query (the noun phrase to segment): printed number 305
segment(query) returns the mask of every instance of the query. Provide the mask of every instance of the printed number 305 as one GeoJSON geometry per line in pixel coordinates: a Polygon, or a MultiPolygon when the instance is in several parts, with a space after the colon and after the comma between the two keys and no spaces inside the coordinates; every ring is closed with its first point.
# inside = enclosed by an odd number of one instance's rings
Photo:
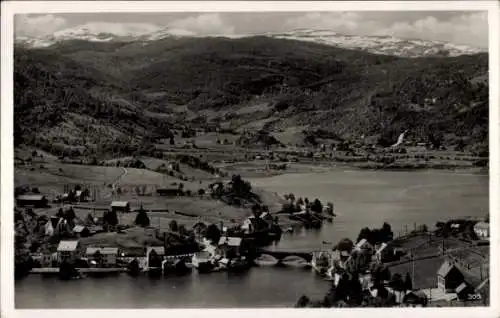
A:
{"type": "Polygon", "coordinates": [[[481,300],[481,295],[479,294],[472,294],[468,295],[468,300],[481,300]]]}

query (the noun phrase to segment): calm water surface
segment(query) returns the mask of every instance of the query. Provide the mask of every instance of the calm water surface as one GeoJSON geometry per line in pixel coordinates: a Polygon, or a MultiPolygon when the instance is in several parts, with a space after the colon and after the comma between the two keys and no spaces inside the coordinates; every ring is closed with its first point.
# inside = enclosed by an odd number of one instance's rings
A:
{"type": "MultiPolygon", "coordinates": [[[[317,231],[302,231],[292,234],[286,234],[276,248],[305,250],[318,248],[322,241],[336,242],[345,236],[354,239],[363,226],[380,227],[384,221],[390,222],[396,235],[407,224],[410,231],[415,223],[433,226],[438,219],[465,216],[485,216],[488,212],[488,177],[483,175],[435,171],[403,172],[375,171],[339,171],[316,174],[299,174],[252,180],[252,184],[280,194],[293,193],[298,196],[334,202],[338,216],[332,224],[326,223],[317,231]]],[[[163,308],[186,307],[291,307],[302,294],[322,298],[328,287],[328,283],[313,275],[309,269],[263,267],[254,268],[244,274],[215,273],[200,275],[194,274],[184,277],[171,277],[155,280],[144,277],[134,278],[123,275],[98,279],[94,278],[65,282],[52,278],[43,278],[34,274],[16,284],[15,302],[17,308],[163,308]]]]}

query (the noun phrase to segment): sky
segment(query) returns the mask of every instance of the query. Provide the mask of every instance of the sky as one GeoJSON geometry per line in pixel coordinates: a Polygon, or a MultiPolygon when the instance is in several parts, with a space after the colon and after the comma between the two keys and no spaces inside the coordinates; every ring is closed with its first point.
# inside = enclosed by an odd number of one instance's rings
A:
{"type": "Polygon", "coordinates": [[[43,36],[72,27],[87,25],[101,32],[123,32],[130,29],[154,30],[160,26],[171,28],[185,34],[202,35],[232,35],[255,34],[267,32],[281,32],[301,28],[328,30],[343,34],[356,35],[386,35],[404,38],[445,41],[457,44],[464,44],[484,48],[488,48],[488,13],[479,11],[356,11],[338,12],[283,12],[197,13],[83,13],[16,15],[15,22],[15,36],[43,36]]]}

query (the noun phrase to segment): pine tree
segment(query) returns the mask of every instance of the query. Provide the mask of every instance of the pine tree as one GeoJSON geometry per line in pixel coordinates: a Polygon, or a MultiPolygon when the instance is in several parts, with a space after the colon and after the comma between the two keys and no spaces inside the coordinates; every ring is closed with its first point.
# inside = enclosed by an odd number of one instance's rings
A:
{"type": "Polygon", "coordinates": [[[141,209],[136,215],[135,224],[142,227],[146,227],[150,225],[150,220],[145,210],[141,209]]]}

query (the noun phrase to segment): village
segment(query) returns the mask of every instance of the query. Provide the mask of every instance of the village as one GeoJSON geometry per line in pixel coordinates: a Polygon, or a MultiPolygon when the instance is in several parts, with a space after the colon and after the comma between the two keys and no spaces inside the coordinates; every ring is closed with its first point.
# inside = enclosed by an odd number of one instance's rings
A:
{"type": "Polygon", "coordinates": [[[42,194],[21,194],[16,197],[16,254],[28,249],[28,261],[16,263],[16,273],[23,274],[57,275],[62,279],[79,279],[88,276],[98,276],[124,273],[157,277],[172,275],[184,275],[194,271],[200,274],[209,272],[250,270],[262,258],[276,259],[275,265],[286,266],[300,259],[302,266],[312,267],[313,272],[331,282],[332,287],[323,301],[312,301],[304,296],[298,302],[298,307],[387,306],[422,306],[483,305],[489,301],[489,219],[457,219],[436,223],[434,230],[429,230],[426,225],[414,226],[414,230],[394,238],[390,225],[386,223],[381,229],[362,229],[356,241],[345,239],[335,244],[322,242],[315,251],[280,251],[265,249],[271,242],[279,239],[283,232],[293,231],[293,226],[282,231],[277,218],[286,212],[291,220],[308,216],[319,215],[334,217],[333,204],[315,207],[316,201],[297,199],[291,194],[285,196],[286,202],[279,213],[271,213],[268,207],[256,204],[252,206],[252,215],[242,219],[241,224],[228,226],[222,222],[208,224],[199,220],[190,228],[171,220],[168,233],[150,225],[150,217],[143,207],[133,210],[128,201],[112,201],[100,216],[81,203],[88,202],[91,190],[76,186],[68,192],[54,198],[53,203],[61,205],[55,216],[38,215],[35,211],[49,206],[49,200],[42,194]],[[91,240],[100,235],[146,236],[140,247],[126,248],[112,244],[107,240],[91,240]],[[88,208],[90,212],[87,219],[82,220],[76,216],[75,210],[88,208]],[[119,221],[131,214],[135,216],[134,224],[123,224],[119,221]]]}

